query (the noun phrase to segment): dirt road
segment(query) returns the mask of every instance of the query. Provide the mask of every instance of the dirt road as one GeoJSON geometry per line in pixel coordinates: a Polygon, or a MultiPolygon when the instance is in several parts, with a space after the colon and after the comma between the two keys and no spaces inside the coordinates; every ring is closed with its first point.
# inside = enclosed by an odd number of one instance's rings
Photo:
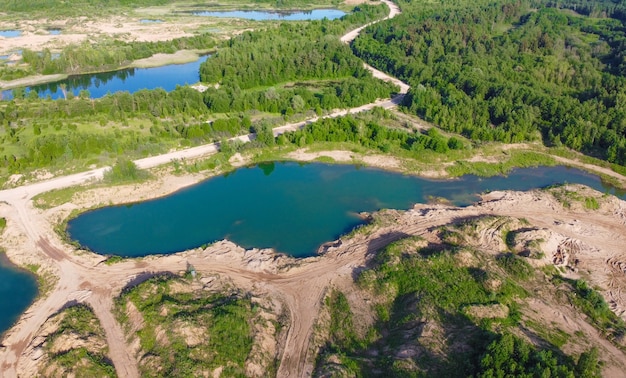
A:
{"type": "MultiPolygon", "coordinates": [[[[215,258],[210,249],[197,256],[192,253],[148,259],[140,264],[130,261],[108,266],[100,264],[103,257],[86,253],[76,254],[71,247],[62,242],[41,212],[33,208],[31,199],[37,194],[101,179],[107,167],[0,191],[0,201],[10,205],[2,208],[13,232],[25,237],[17,253],[27,254],[54,270],[59,279],[51,293],[35,302],[6,335],[3,341],[5,347],[0,350],[0,369],[3,377],[36,376],[36,358],[41,341],[34,338],[47,319],[71,303],[84,302],[90,304],[105,330],[111,358],[119,377],[139,377],[137,362],[129,349],[120,326],[111,312],[113,300],[126,285],[147,272],[179,272],[185,270],[189,261],[198,271],[225,274],[240,287],[251,289],[255,283],[264,282],[267,291],[283,299],[290,315],[289,329],[278,376],[309,376],[312,369],[307,353],[311,333],[324,291],[337,275],[350,274],[352,267],[362,265],[368,245],[350,247],[349,253],[300,261],[296,264],[306,268],[294,268],[283,274],[272,274],[252,270],[241,257],[241,250],[233,245],[227,245],[228,257],[215,258]]],[[[175,159],[190,159],[214,153],[219,150],[219,144],[214,143],[142,159],[135,161],[138,167],[144,169],[168,163],[175,159]]],[[[376,106],[387,108],[396,106],[408,89],[407,85],[379,71],[367,66],[379,78],[397,83],[402,89],[397,97],[346,110],[337,110],[323,118],[336,117],[369,110],[376,106]]],[[[306,121],[285,125],[274,129],[275,135],[300,128],[319,118],[315,117],[306,121]]],[[[363,27],[346,34],[341,41],[349,42],[357,36],[363,27]]],[[[400,11],[392,2],[384,0],[390,9],[389,18],[397,15],[400,11]]],[[[232,138],[246,143],[254,138],[254,134],[232,138]]]]}
{"type": "MultiPolygon", "coordinates": [[[[38,193],[100,179],[107,167],[54,179],[0,192],[0,200],[9,206],[0,206],[0,215],[8,219],[8,230],[22,241],[10,255],[27,255],[54,270],[59,280],[48,295],[36,301],[5,336],[0,354],[0,369],[3,377],[36,376],[38,350],[42,341],[36,338],[37,333],[48,318],[70,303],[85,302],[91,306],[105,330],[111,359],[120,377],[139,377],[136,359],[126,341],[120,325],[111,312],[113,300],[125,286],[155,272],[181,273],[191,263],[200,274],[223,274],[244,290],[260,290],[283,302],[289,315],[288,331],[278,372],[279,377],[309,377],[313,368],[313,356],[309,355],[310,340],[324,294],[333,283],[352,277],[354,270],[365,265],[374,252],[397,239],[411,235],[429,236],[435,227],[482,214],[505,215],[525,218],[532,224],[555,229],[570,239],[596,245],[603,255],[578,256],[600,266],[596,284],[609,286],[615,311],[626,311],[626,299],[621,290],[625,285],[623,275],[615,277],[611,272],[626,265],[621,249],[626,243],[626,224],[623,207],[616,209],[615,219],[599,214],[584,217],[564,210],[544,198],[535,198],[530,194],[520,194],[518,199],[492,193],[484,203],[462,209],[423,205],[406,214],[398,224],[378,229],[368,236],[358,235],[341,243],[323,256],[289,261],[290,268],[279,271],[269,263],[260,266],[251,262],[259,257],[228,242],[219,242],[204,250],[196,250],[173,255],[126,261],[109,266],[102,264],[102,257],[89,253],[75,253],[73,248],[60,241],[45,213],[32,207],[31,199],[38,193]]],[[[215,153],[219,148],[219,144],[209,144],[135,161],[140,168],[149,168],[168,163],[174,159],[188,159],[215,153]]],[[[383,100],[357,108],[334,112],[326,117],[335,117],[370,109],[375,106],[394,107],[408,90],[408,85],[400,82],[401,94],[392,100],[383,100]]],[[[275,135],[300,128],[318,119],[312,119],[279,127],[273,130],[275,135]]],[[[342,41],[350,43],[363,28],[359,28],[343,36],[342,41]]],[[[385,0],[390,9],[389,18],[398,15],[399,8],[385,0]]],[[[397,80],[368,66],[377,77],[393,81],[397,80]]],[[[255,135],[246,135],[235,138],[248,143],[255,135]]]]}

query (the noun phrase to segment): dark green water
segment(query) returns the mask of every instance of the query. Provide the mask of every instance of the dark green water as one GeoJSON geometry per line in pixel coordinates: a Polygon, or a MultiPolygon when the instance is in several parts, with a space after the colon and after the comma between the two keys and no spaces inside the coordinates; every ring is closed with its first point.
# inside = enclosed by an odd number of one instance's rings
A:
{"type": "Polygon", "coordinates": [[[98,253],[129,257],[171,253],[181,251],[226,238],[244,247],[272,247],[278,251],[298,257],[312,256],[322,243],[333,240],[363,222],[356,214],[363,211],[370,212],[385,208],[406,209],[417,203],[425,202],[430,196],[443,197],[458,205],[468,205],[476,199],[475,194],[490,190],[527,190],[565,182],[584,184],[604,192],[610,192],[623,197],[624,193],[615,193],[614,189],[603,185],[597,177],[578,170],[561,167],[546,167],[516,170],[506,177],[483,178],[468,176],[456,180],[436,181],[374,169],[343,165],[283,163],[277,162],[241,169],[224,176],[216,177],[163,198],[134,204],[103,208],[83,214],[69,222],[67,230],[71,238],[98,253]]]}
{"type": "Polygon", "coordinates": [[[37,295],[37,282],[34,276],[22,270],[19,270],[9,264],[3,253],[0,257],[0,336],[12,326],[22,312],[23,313],[37,295]]]}

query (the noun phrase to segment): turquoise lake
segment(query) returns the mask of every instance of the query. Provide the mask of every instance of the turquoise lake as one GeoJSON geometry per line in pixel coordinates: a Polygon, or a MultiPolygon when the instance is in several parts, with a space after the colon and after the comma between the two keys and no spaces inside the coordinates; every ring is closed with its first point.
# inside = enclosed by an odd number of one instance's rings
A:
{"type": "Polygon", "coordinates": [[[515,170],[506,177],[501,176],[486,178],[467,176],[455,180],[437,181],[374,169],[348,165],[304,164],[289,162],[277,162],[239,169],[229,174],[213,178],[165,197],[144,202],[103,208],[82,214],[68,223],[67,231],[70,237],[94,252],[129,257],[172,253],[189,249],[226,238],[244,247],[273,248],[278,251],[298,257],[313,256],[321,244],[335,239],[363,222],[357,213],[374,211],[385,208],[407,209],[416,203],[424,203],[432,196],[445,198],[460,206],[471,204],[477,198],[474,194],[494,190],[527,190],[562,183],[579,183],[623,197],[624,193],[616,193],[614,189],[605,185],[595,176],[579,170],[562,167],[545,167],[515,170]]]}
{"type": "Polygon", "coordinates": [[[36,296],[38,291],[36,278],[31,274],[25,271],[12,267],[3,254],[0,258],[0,336],[14,324],[20,314],[24,312],[36,296]]]}

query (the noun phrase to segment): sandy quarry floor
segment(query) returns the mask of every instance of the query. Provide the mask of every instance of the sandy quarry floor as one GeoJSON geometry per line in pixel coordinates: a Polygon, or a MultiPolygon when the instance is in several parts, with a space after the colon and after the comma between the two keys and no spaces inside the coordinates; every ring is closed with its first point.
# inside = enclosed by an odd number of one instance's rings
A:
{"type": "MultiPolygon", "coordinates": [[[[71,301],[89,303],[106,333],[111,359],[119,376],[139,377],[137,363],[129,350],[120,325],[111,312],[113,300],[124,286],[152,272],[182,272],[190,262],[200,274],[225,274],[242,289],[260,291],[282,300],[289,314],[288,331],[280,358],[279,376],[309,376],[312,370],[312,356],[307,355],[316,317],[320,309],[322,296],[329,285],[349,281],[355,269],[365,266],[374,252],[401,237],[418,234],[428,239],[436,227],[466,218],[486,214],[525,218],[530,224],[547,229],[554,235],[544,247],[547,257],[569,250],[566,261],[577,261],[577,270],[591,273],[591,283],[600,287],[615,312],[624,316],[626,297],[623,291],[626,284],[626,254],[623,247],[626,243],[626,203],[609,196],[599,211],[593,212],[579,208],[566,209],[550,194],[536,191],[527,193],[495,192],[485,196],[479,204],[465,208],[457,208],[440,205],[419,205],[404,214],[392,225],[379,228],[368,234],[358,234],[331,247],[321,256],[298,260],[283,256],[277,256],[270,250],[245,250],[227,241],[218,242],[206,249],[199,249],[172,255],[130,260],[111,265],[102,264],[104,257],[76,249],[62,241],[52,227],[66,217],[71,210],[100,204],[117,203],[156,197],[197,182],[202,176],[162,176],[159,180],[143,185],[96,189],[81,195],[69,204],[45,211],[33,207],[32,196],[47,190],[81,183],[101,176],[104,168],[1,192],[0,216],[9,221],[2,240],[8,257],[18,264],[39,264],[42,272],[50,272],[59,279],[49,293],[36,301],[5,336],[0,354],[0,369],[5,377],[36,375],[39,344],[34,341],[38,331],[49,317],[71,301]]],[[[185,150],[172,154],[150,158],[144,166],[163,164],[176,157],[185,157],[185,150]]],[[[339,160],[351,157],[338,151],[333,156],[339,160]]],[[[216,151],[214,145],[198,155],[216,151]]],[[[304,151],[300,151],[302,159],[312,158],[304,151]]],[[[490,244],[489,235],[485,235],[484,242],[490,244]]],[[[378,160],[381,165],[395,162],[378,160]]]]}
{"type": "MultiPolygon", "coordinates": [[[[480,203],[466,208],[458,208],[441,205],[418,205],[398,218],[394,224],[337,243],[321,256],[298,260],[275,254],[270,250],[245,250],[227,241],[218,242],[206,249],[199,249],[173,255],[131,260],[109,266],[101,263],[104,257],[90,253],[78,251],[62,242],[52,228],[55,223],[69,214],[72,209],[92,205],[95,199],[101,203],[115,203],[132,199],[143,199],[161,195],[197,181],[201,176],[169,176],[149,185],[94,189],[77,197],[73,203],[45,211],[34,209],[29,201],[22,207],[0,206],[0,215],[10,220],[3,239],[9,258],[19,263],[37,262],[60,277],[53,292],[35,303],[3,340],[6,347],[0,352],[0,368],[10,376],[17,373],[31,375],[36,373],[38,349],[32,338],[48,318],[71,300],[90,304],[105,329],[113,361],[119,374],[125,376],[138,376],[137,365],[128,349],[120,326],[111,313],[112,301],[128,283],[149,272],[182,272],[190,262],[200,274],[223,274],[244,290],[259,291],[282,300],[289,314],[289,329],[283,350],[279,375],[309,376],[312,370],[311,357],[307,355],[313,327],[326,289],[331,285],[349,280],[355,269],[365,266],[374,252],[401,237],[419,235],[427,239],[435,237],[439,226],[481,215],[495,215],[522,218],[549,234],[543,245],[547,260],[570,266],[576,260],[576,270],[589,276],[592,284],[600,288],[615,312],[624,316],[626,309],[625,276],[626,256],[626,202],[612,197],[601,198],[601,209],[594,211],[576,208],[567,209],[547,192],[494,192],[484,196],[480,203]]],[[[487,232],[479,239],[486,247],[491,245],[491,234],[487,232]]],[[[571,189],[584,193],[591,190],[577,187],[571,189]]],[[[620,360],[619,350],[608,348],[620,360]]],[[[552,316],[549,311],[541,316],[552,316]]]]}
{"type": "Polygon", "coordinates": [[[118,15],[103,18],[87,17],[82,17],[60,20],[39,19],[35,20],[0,21],[0,30],[22,30],[22,35],[10,38],[0,37],[0,55],[8,54],[24,48],[39,51],[45,48],[57,51],[70,44],[80,43],[84,41],[94,42],[104,38],[112,38],[128,42],[136,41],[141,42],[148,42],[163,41],[196,35],[201,32],[211,32],[225,39],[238,29],[245,28],[250,22],[243,20],[229,20],[228,23],[222,20],[205,17],[180,15],[164,17],[163,22],[155,23],[142,23],[141,19],[152,19],[152,17],[118,15]],[[61,35],[51,35],[47,29],[61,29],[61,35]]]}
{"type": "MultiPolygon", "coordinates": [[[[70,301],[86,302],[90,304],[106,333],[111,358],[119,376],[139,377],[137,363],[129,352],[120,324],[115,319],[111,311],[113,299],[127,283],[148,271],[180,271],[186,269],[188,258],[175,255],[129,262],[108,267],[102,265],[103,257],[89,253],[76,253],[56,235],[52,227],[68,214],[35,210],[32,205],[32,196],[45,191],[77,184],[102,177],[105,167],[80,174],[62,177],[28,186],[0,192],[4,203],[0,205],[0,214],[10,222],[3,238],[9,259],[20,265],[36,264],[42,267],[42,272],[51,273],[59,279],[51,293],[35,302],[6,335],[0,355],[0,369],[6,377],[35,374],[39,345],[34,345],[33,340],[46,320],[70,301]]],[[[277,261],[271,251],[254,251],[249,254],[231,244],[217,243],[217,250],[192,263],[199,272],[210,267],[211,271],[227,274],[238,287],[249,288],[269,278],[264,287],[270,292],[283,299],[290,314],[290,325],[278,375],[310,375],[311,361],[307,357],[308,345],[319,303],[326,287],[334,274],[349,274],[352,264],[362,265],[359,260],[341,260],[315,268],[300,269],[301,264],[318,259],[290,261],[291,269],[277,277],[277,270],[263,264],[263,260],[277,261]],[[299,287],[304,281],[310,290],[306,291],[299,287]],[[207,265],[207,257],[212,261],[207,265]]],[[[198,177],[186,177],[153,184],[132,187],[130,197],[138,199],[163,194],[197,181],[198,177]]],[[[136,163],[141,169],[169,162],[173,158],[199,156],[217,151],[215,144],[144,159],[136,163]]],[[[401,97],[335,113],[330,116],[339,116],[352,111],[362,111],[375,106],[393,107],[401,97]]],[[[96,194],[97,202],[129,198],[116,193],[112,198],[104,194],[117,190],[107,188],[107,192],[96,194]]],[[[274,132],[279,133],[304,125],[312,119],[300,124],[288,125],[274,132]]],[[[397,13],[396,8],[386,1],[394,17],[397,13]]],[[[387,75],[378,73],[387,80],[397,80],[387,75]]],[[[243,136],[242,140],[249,141],[251,136],[243,136]]]]}
{"type": "MultiPolygon", "coordinates": [[[[223,38],[227,38],[250,25],[251,21],[234,19],[224,20],[199,16],[194,16],[183,13],[174,5],[157,7],[136,9],[132,14],[123,14],[105,17],[87,16],[73,18],[59,19],[11,20],[7,17],[0,18],[0,30],[22,30],[22,36],[9,38],[0,37],[0,55],[8,54],[24,48],[39,51],[47,47],[54,51],[68,45],[88,41],[94,41],[104,37],[110,37],[129,42],[133,41],[148,42],[162,41],[191,36],[201,32],[211,32],[223,38]],[[59,29],[63,32],[58,35],[52,35],[47,31],[51,29],[59,29]],[[141,20],[158,20],[163,22],[141,22],[141,20]]],[[[346,5],[353,6],[364,3],[377,3],[366,0],[345,0],[346,5]]],[[[399,8],[394,5],[390,5],[391,12],[389,17],[393,17],[399,13],[399,8]]],[[[354,39],[358,32],[349,35],[354,39]]]]}

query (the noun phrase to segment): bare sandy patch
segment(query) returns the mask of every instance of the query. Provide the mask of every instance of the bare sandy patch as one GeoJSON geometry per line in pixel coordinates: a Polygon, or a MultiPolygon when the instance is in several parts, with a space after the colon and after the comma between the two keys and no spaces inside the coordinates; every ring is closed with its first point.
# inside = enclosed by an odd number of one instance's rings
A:
{"type": "Polygon", "coordinates": [[[313,152],[309,152],[305,149],[299,149],[293,152],[292,152],[287,155],[288,158],[300,161],[312,161],[319,158],[323,157],[330,158],[338,162],[349,162],[354,161],[355,154],[349,151],[340,150],[326,151],[313,152]]]}
{"type": "Polygon", "coordinates": [[[26,48],[37,52],[47,48],[53,51],[58,51],[71,44],[78,44],[84,42],[94,43],[103,38],[113,38],[126,42],[152,42],[165,41],[183,37],[189,37],[208,30],[220,38],[226,37],[241,28],[247,28],[248,23],[240,20],[233,21],[226,25],[221,20],[182,14],[172,13],[175,8],[158,15],[165,17],[157,23],[144,23],[137,17],[121,15],[101,17],[81,17],[55,20],[45,19],[39,19],[12,21],[0,21],[0,30],[19,30],[23,33],[19,36],[10,38],[0,37],[0,54],[6,54],[26,48]],[[52,35],[44,28],[61,30],[60,34],[52,35]]]}
{"type": "Polygon", "coordinates": [[[345,0],[344,3],[345,4],[351,6],[367,3],[370,4],[375,4],[380,2],[375,1],[365,0],[345,0]]]}
{"type": "Polygon", "coordinates": [[[393,170],[398,170],[401,166],[401,162],[399,159],[392,156],[382,155],[366,155],[361,158],[366,164],[371,166],[393,170]]]}
{"type": "Polygon", "coordinates": [[[133,67],[142,68],[156,67],[165,65],[174,64],[182,64],[196,61],[199,57],[198,53],[188,50],[181,50],[171,54],[161,54],[163,53],[156,54],[148,58],[136,60],[132,64],[133,67]]]}
{"type": "Polygon", "coordinates": [[[245,165],[250,164],[251,160],[252,160],[250,156],[244,156],[240,153],[236,153],[231,157],[229,159],[229,164],[230,164],[234,167],[241,167],[245,165]]]}
{"type": "MultiPolygon", "coordinates": [[[[72,200],[72,205],[70,209],[66,208],[60,208],[56,210],[63,214],[74,208],[98,206],[127,203],[161,197],[174,192],[187,186],[193,185],[207,176],[201,175],[189,175],[179,176],[166,174],[155,180],[145,183],[129,185],[96,188],[75,194],[72,200]]],[[[55,213],[55,210],[50,213],[55,213]]]]}
{"type": "Polygon", "coordinates": [[[172,330],[177,334],[183,337],[187,346],[192,347],[199,345],[206,341],[207,336],[206,334],[206,330],[198,326],[181,321],[175,324],[172,330]]]}
{"type": "Polygon", "coordinates": [[[427,170],[423,170],[419,171],[419,176],[427,178],[435,179],[439,179],[449,177],[449,176],[448,172],[444,169],[437,170],[431,169],[425,169],[427,170]]]}
{"type": "Polygon", "coordinates": [[[367,155],[356,153],[350,151],[340,150],[316,151],[314,152],[303,149],[299,149],[295,151],[287,154],[287,158],[300,161],[313,161],[322,158],[329,158],[337,162],[348,163],[346,162],[363,163],[369,166],[393,170],[397,170],[401,168],[402,164],[398,158],[392,156],[375,154],[367,155]]]}
{"type": "Polygon", "coordinates": [[[487,305],[476,305],[468,306],[465,311],[468,315],[474,318],[479,319],[487,319],[506,318],[509,314],[509,309],[506,305],[498,303],[499,304],[487,305]]]}

